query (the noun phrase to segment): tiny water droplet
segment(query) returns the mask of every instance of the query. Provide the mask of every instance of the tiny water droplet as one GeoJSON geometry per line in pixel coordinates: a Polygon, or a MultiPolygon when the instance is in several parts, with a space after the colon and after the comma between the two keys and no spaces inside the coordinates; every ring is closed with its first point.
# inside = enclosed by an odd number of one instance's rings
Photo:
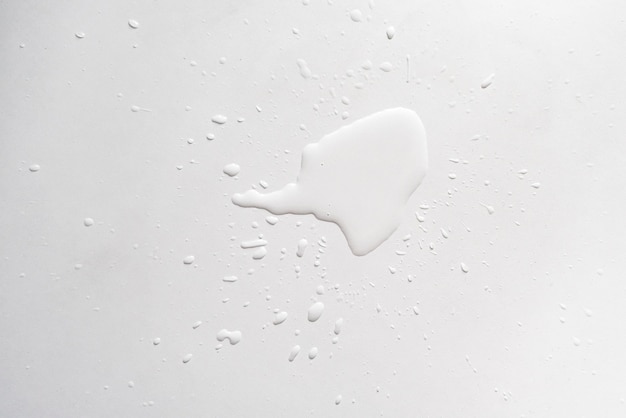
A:
{"type": "Polygon", "coordinates": [[[311,360],[312,360],[317,356],[318,352],[318,348],[316,347],[312,347],[309,352],[308,354],[308,358],[311,360]]]}
{"type": "Polygon", "coordinates": [[[350,19],[354,22],[361,22],[363,18],[362,12],[358,9],[352,9],[354,10],[350,11],[350,19]]]}
{"type": "Polygon", "coordinates": [[[195,256],[191,255],[187,255],[189,256],[184,257],[183,262],[184,264],[188,265],[192,264],[195,260],[195,256]]]}
{"type": "Polygon", "coordinates": [[[301,348],[299,345],[295,345],[291,350],[288,358],[289,362],[293,362],[293,361],[301,350],[301,348]]]}
{"type": "Polygon", "coordinates": [[[239,331],[228,331],[227,329],[223,329],[218,332],[216,337],[219,342],[221,342],[227,339],[231,345],[235,345],[241,341],[242,337],[242,333],[239,331]]]}
{"type": "Polygon", "coordinates": [[[342,329],[343,323],[343,318],[340,318],[335,321],[334,329],[334,333],[337,335],[339,335],[342,329]]]}
{"type": "Polygon", "coordinates": [[[342,395],[338,395],[335,399],[335,405],[339,405],[342,401],[342,395]]]}
{"type": "Polygon", "coordinates": [[[235,282],[239,279],[238,278],[237,276],[226,276],[221,279],[225,282],[229,282],[230,283],[235,282]]]}
{"type": "Polygon", "coordinates": [[[29,171],[34,172],[38,172],[40,169],[40,165],[36,164],[32,164],[29,168],[29,171]]]}
{"type": "Polygon", "coordinates": [[[307,317],[310,322],[314,322],[318,320],[321,316],[323,312],[324,308],[324,304],[321,302],[316,302],[309,308],[307,317]]]}
{"type": "Polygon", "coordinates": [[[283,311],[275,314],[275,317],[273,321],[273,325],[279,325],[283,323],[287,318],[288,317],[288,313],[283,311]]]}
{"type": "Polygon", "coordinates": [[[277,222],[278,224],[278,218],[274,216],[267,216],[265,219],[268,224],[271,225],[276,225],[277,222]]]}
{"type": "Polygon", "coordinates": [[[495,74],[492,73],[486,78],[482,81],[481,86],[482,89],[486,89],[487,88],[492,84],[495,74]]]}
{"type": "Polygon", "coordinates": [[[127,385],[128,385],[129,388],[134,388],[135,385],[133,381],[129,381],[127,385]]]}
{"type": "Polygon", "coordinates": [[[133,19],[129,19],[128,22],[128,26],[133,29],[138,29],[140,25],[138,21],[133,19]]]}
{"type": "Polygon", "coordinates": [[[89,218],[85,218],[83,222],[84,226],[89,227],[93,225],[94,224],[94,220],[93,219],[88,217],[89,218]]]}
{"type": "Polygon", "coordinates": [[[206,139],[210,141],[214,140],[215,139],[215,135],[213,133],[209,133],[206,135],[206,139]]]}
{"type": "Polygon", "coordinates": [[[305,239],[303,238],[299,240],[297,246],[297,250],[296,255],[299,257],[303,257],[303,256],[308,245],[308,241],[305,239]]]}
{"type": "Polygon", "coordinates": [[[388,61],[385,61],[379,65],[380,70],[384,71],[385,72],[389,72],[393,70],[393,64],[388,61]]]}
{"type": "Polygon", "coordinates": [[[85,37],[85,33],[80,31],[75,33],[75,37],[78,39],[83,39],[85,37]]]}
{"type": "Polygon", "coordinates": [[[396,30],[395,29],[393,26],[389,26],[386,30],[386,34],[388,39],[391,40],[395,35],[396,30]]]}
{"type": "Polygon", "coordinates": [[[196,321],[192,326],[193,329],[196,329],[202,325],[202,321],[196,321]]]}
{"type": "Polygon", "coordinates": [[[193,355],[192,354],[188,354],[184,356],[182,360],[183,363],[187,363],[191,360],[193,355]]]}
{"type": "Polygon", "coordinates": [[[541,187],[541,183],[537,182],[530,185],[532,186],[532,187],[536,189],[540,188],[541,187]]]}
{"type": "Polygon", "coordinates": [[[468,273],[469,272],[469,268],[468,267],[465,263],[461,263],[461,269],[464,273],[468,273]]]}
{"type": "Polygon", "coordinates": [[[212,122],[217,124],[221,125],[226,123],[228,119],[226,116],[219,114],[215,114],[211,119],[212,122]]]}
{"type": "Polygon", "coordinates": [[[240,166],[235,163],[231,163],[224,166],[223,171],[226,174],[231,177],[233,177],[237,175],[240,171],[240,166]]]}
{"type": "Polygon", "coordinates": [[[161,343],[161,339],[159,338],[154,338],[153,343],[152,341],[153,345],[155,345],[156,346],[160,344],[161,343]]]}

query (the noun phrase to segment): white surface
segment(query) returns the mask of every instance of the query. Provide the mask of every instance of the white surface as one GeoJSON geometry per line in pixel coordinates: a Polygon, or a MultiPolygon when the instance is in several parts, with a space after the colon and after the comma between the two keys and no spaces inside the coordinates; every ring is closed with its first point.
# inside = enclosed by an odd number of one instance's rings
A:
{"type": "Polygon", "coordinates": [[[625,416],[626,399],[624,246],[625,60],[626,27],[623,2],[528,1],[390,2],[278,2],[54,2],[0,2],[0,336],[0,415],[33,417],[188,416],[293,416],[546,417],[625,416]],[[350,122],[389,107],[413,108],[420,116],[428,133],[430,170],[412,199],[398,231],[367,257],[353,257],[336,225],[307,216],[283,215],[274,226],[265,222],[268,212],[234,207],[229,196],[265,180],[270,192],[295,179],[304,146],[350,122]],[[268,254],[256,261],[240,244],[261,234],[268,254]],[[308,308],[317,301],[325,303],[318,321],[307,321],[308,308]],[[241,342],[217,341],[219,331],[241,332],[241,342]],[[233,179],[221,171],[231,162],[242,168],[233,179]],[[295,256],[300,239],[309,241],[302,258],[295,256]],[[289,314],[283,323],[272,325],[278,312],[289,314]],[[228,117],[222,125],[210,121],[216,114],[228,117]],[[333,333],[337,319],[343,318],[340,335],[333,333]],[[303,352],[288,362],[295,345],[303,352]],[[491,86],[480,87],[494,73],[491,86]]]}

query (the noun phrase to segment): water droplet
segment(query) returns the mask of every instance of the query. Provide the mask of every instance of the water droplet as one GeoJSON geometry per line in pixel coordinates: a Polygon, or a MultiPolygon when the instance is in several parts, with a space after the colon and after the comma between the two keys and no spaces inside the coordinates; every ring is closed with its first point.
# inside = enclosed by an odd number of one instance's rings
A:
{"type": "Polygon", "coordinates": [[[85,218],[83,222],[84,226],[89,227],[93,225],[94,224],[94,220],[93,219],[88,217],[89,218],[85,218]]]}
{"type": "Polygon", "coordinates": [[[414,306],[413,309],[413,311],[415,315],[419,315],[420,313],[420,311],[418,307],[416,306],[414,306]]]}
{"type": "Polygon", "coordinates": [[[494,207],[492,206],[481,203],[481,205],[485,207],[490,215],[494,213],[495,211],[494,207]]]}
{"type": "Polygon", "coordinates": [[[267,249],[264,247],[260,247],[253,252],[252,257],[255,260],[259,260],[264,258],[267,254],[267,249]]]}
{"type": "Polygon", "coordinates": [[[532,186],[532,187],[536,189],[540,188],[541,187],[541,183],[537,182],[530,185],[532,186]]]}
{"type": "Polygon", "coordinates": [[[363,20],[363,16],[361,11],[358,9],[352,9],[354,10],[350,11],[350,19],[354,22],[360,22],[363,20]]]}
{"type": "Polygon", "coordinates": [[[469,268],[468,267],[465,263],[461,263],[461,269],[464,273],[468,273],[469,272],[469,268]]]}
{"type": "Polygon", "coordinates": [[[138,21],[133,19],[129,19],[128,22],[128,26],[133,29],[138,29],[140,25],[138,21]]]}
{"type": "Polygon", "coordinates": [[[34,172],[38,172],[40,169],[40,165],[36,164],[31,164],[33,165],[29,166],[29,171],[34,172]]]}
{"type": "Polygon", "coordinates": [[[219,63],[221,64],[225,64],[227,60],[226,57],[220,57],[219,59],[219,63]]]}
{"type": "Polygon", "coordinates": [[[324,308],[324,304],[321,302],[316,302],[309,308],[308,313],[308,319],[310,322],[314,322],[318,320],[321,316],[323,312],[324,308]]]}
{"type": "Polygon", "coordinates": [[[340,318],[336,320],[334,326],[334,333],[337,335],[339,335],[342,329],[343,323],[343,318],[340,318]]]}
{"type": "Polygon", "coordinates": [[[307,79],[311,77],[312,73],[308,66],[307,62],[303,59],[297,59],[296,63],[299,69],[300,74],[303,78],[307,79]]]}
{"type": "Polygon", "coordinates": [[[388,39],[391,40],[395,35],[396,30],[395,29],[393,26],[389,26],[386,30],[386,34],[388,39]]]}
{"type": "Polygon", "coordinates": [[[265,218],[266,222],[270,225],[275,225],[277,224],[279,220],[277,217],[273,216],[269,216],[265,218]]]}
{"type": "Polygon", "coordinates": [[[136,105],[132,105],[130,108],[131,111],[135,113],[142,111],[147,112],[151,112],[151,110],[149,109],[142,108],[136,105]]]}
{"type": "Polygon", "coordinates": [[[193,329],[196,329],[202,325],[202,321],[196,321],[192,326],[193,329]]]}
{"type": "Polygon", "coordinates": [[[240,172],[240,166],[235,163],[231,163],[224,166],[223,171],[226,174],[231,177],[232,177],[236,175],[240,172]]]}
{"type": "Polygon", "coordinates": [[[188,265],[192,264],[195,260],[195,256],[191,255],[187,255],[189,256],[184,257],[183,262],[184,264],[188,265]]]}
{"type": "Polygon", "coordinates": [[[447,231],[443,228],[441,228],[441,233],[444,239],[445,237],[445,239],[449,238],[449,234],[448,231],[447,231]]]}
{"type": "Polygon", "coordinates": [[[295,345],[291,350],[288,359],[291,363],[296,357],[300,351],[301,347],[299,345],[295,345]]]}
{"type": "Polygon", "coordinates": [[[75,37],[78,39],[83,39],[85,37],[85,33],[80,31],[75,33],[75,37]]]}
{"type": "Polygon", "coordinates": [[[308,241],[305,239],[303,238],[299,240],[297,246],[297,250],[296,255],[299,257],[303,257],[303,256],[308,245],[308,241]]]}
{"type": "Polygon", "coordinates": [[[267,245],[267,241],[263,239],[258,239],[254,240],[244,241],[239,245],[244,249],[248,249],[252,248],[261,247],[267,245]]]}
{"type": "Polygon", "coordinates": [[[488,88],[492,83],[495,76],[495,74],[491,73],[488,77],[483,80],[481,84],[481,88],[484,89],[488,88]]]}
{"type": "Polygon", "coordinates": [[[152,341],[153,345],[155,345],[156,346],[160,344],[161,343],[161,339],[159,338],[154,338],[153,343],[152,341]]]}
{"type": "Polygon", "coordinates": [[[342,401],[342,395],[338,395],[335,399],[335,405],[339,405],[342,401]]]}
{"type": "Polygon", "coordinates": [[[223,329],[218,332],[216,337],[219,342],[221,342],[227,339],[231,345],[235,345],[240,342],[242,337],[242,333],[239,331],[228,331],[227,329],[223,329]]]}
{"type": "Polygon", "coordinates": [[[324,293],[325,290],[323,285],[318,285],[316,289],[316,293],[319,295],[325,294],[324,293]]]}
{"type": "Polygon", "coordinates": [[[574,345],[576,346],[580,346],[581,342],[581,340],[579,338],[575,337],[574,336],[573,341],[574,345]]]}
{"type": "Polygon", "coordinates": [[[188,354],[184,356],[182,360],[183,363],[187,363],[191,360],[193,355],[192,354],[188,354]]]}
{"type": "Polygon", "coordinates": [[[458,176],[454,173],[449,173],[451,174],[448,174],[449,179],[456,179],[457,177],[458,176]]]}
{"type": "Polygon", "coordinates": [[[380,70],[384,71],[385,72],[389,72],[393,70],[393,64],[387,61],[385,61],[379,65],[380,70]]]}
{"type": "Polygon", "coordinates": [[[314,214],[318,219],[337,223],[347,239],[349,247],[355,255],[365,255],[376,248],[396,230],[401,221],[402,209],[425,175],[428,166],[426,138],[423,126],[419,118],[412,110],[397,108],[386,110],[356,121],[324,137],[317,143],[307,145],[302,154],[301,170],[296,183],[290,183],[281,190],[267,194],[262,194],[255,190],[233,195],[232,200],[234,204],[244,207],[253,207],[265,209],[276,215],[288,213],[301,214],[314,214]]]}
{"type": "Polygon", "coordinates": [[[226,282],[230,283],[235,282],[239,279],[238,278],[237,276],[225,276],[224,278],[223,276],[223,281],[226,282]]]}
{"type": "Polygon", "coordinates": [[[134,388],[135,384],[133,381],[129,381],[127,384],[129,388],[134,388]]]}
{"type": "Polygon", "coordinates": [[[212,122],[221,125],[226,123],[227,121],[227,117],[223,115],[219,114],[215,114],[211,119],[212,122]]]}
{"type": "Polygon", "coordinates": [[[309,350],[308,357],[311,361],[312,360],[317,356],[318,352],[318,348],[317,347],[313,347],[309,350]]]}
{"type": "Polygon", "coordinates": [[[283,311],[275,314],[275,317],[273,321],[273,325],[277,325],[281,324],[287,319],[288,315],[288,313],[283,311]]]}

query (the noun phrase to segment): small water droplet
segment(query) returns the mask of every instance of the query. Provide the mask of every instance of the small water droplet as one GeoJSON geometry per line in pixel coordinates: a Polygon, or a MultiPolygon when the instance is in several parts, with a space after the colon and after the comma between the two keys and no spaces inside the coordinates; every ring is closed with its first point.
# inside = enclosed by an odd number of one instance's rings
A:
{"type": "Polygon", "coordinates": [[[295,359],[299,352],[300,352],[301,348],[299,345],[295,345],[291,350],[288,359],[291,363],[295,359]]]}
{"type": "Polygon", "coordinates": [[[84,226],[89,227],[93,225],[94,224],[94,220],[93,219],[88,217],[89,218],[85,218],[83,222],[84,226]]]}
{"type": "Polygon", "coordinates": [[[532,186],[532,187],[536,189],[540,188],[541,187],[541,183],[537,182],[530,185],[532,186]]]}
{"type": "Polygon", "coordinates": [[[133,19],[129,19],[128,22],[128,26],[133,29],[138,29],[140,25],[138,21],[133,19]]]}
{"type": "Polygon", "coordinates": [[[312,360],[317,356],[318,352],[318,348],[317,347],[313,347],[309,350],[308,357],[311,361],[312,360]]]}
{"type": "Polygon", "coordinates": [[[303,256],[308,245],[308,241],[305,239],[303,238],[299,240],[297,246],[297,250],[296,255],[299,257],[303,257],[303,256]]]}
{"type": "Polygon", "coordinates": [[[393,26],[389,26],[386,30],[386,34],[388,39],[391,40],[395,35],[396,30],[395,29],[393,26]]]}
{"type": "Polygon", "coordinates": [[[252,257],[255,260],[259,260],[264,258],[267,254],[267,250],[264,246],[258,248],[253,252],[252,257]]]}
{"type": "Polygon", "coordinates": [[[338,395],[335,399],[335,405],[339,405],[342,401],[342,395],[338,395]]]}
{"type": "Polygon", "coordinates": [[[40,169],[40,165],[36,164],[31,164],[33,165],[29,166],[29,171],[34,172],[38,172],[40,169]]]}
{"type": "Polygon", "coordinates": [[[219,342],[221,342],[227,339],[231,345],[235,345],[241,341],[242,337],[242,333],[239,331],[228,331],[227,329],[223,329],[218,332],[216,337],[219,342]]]}
{"type": "Polygon", "coordinates": [[[340,318],[335,321],[334,329],[334,333],[337,335],[339,335],[342,329],[343,323],[343,318],[340,318]]]}
{"type": "Polygon", "coordinates": [[[483,80],[481,84],[481,88],[484,89],[488,88],[492,83],[495,76],[495,74],[491,73],[488,77],[483,80]]]}
{"type": "Polygon", "coordinates": [[[160,344],[161,343],[161,339],[159,338],[154,338],[153,343],[152,341],[153,345],[155,345],[156,346],[160,344]]]}
{"type": "Polygon", "coordinates": [[[380,70],[384,71],[385,72],[389,72],[393,70],[393,64],[387,60],[379,65],[380,70]]]}
{"type": "Polygon", "coordinates": [[[192,354],[188,354],[184,356],[182,360],[183,363],[187,363],[191,360],[193,355],[192,354]]]}
{"type": "Polygon", "coordinates": [[[279,325],[283,323],[287,318],[288,317],[288,313],[283,311],[275,314],[275,317],[273,321],[273,325],[279,325]]]}
{"type": "Polygon", "coordinates": [[[184,257],[183,262],[184,264],[188,265],[192,264],[195,260],[195,256],[191,255],[187,255],[189,256],[184,257]]]}
{"type": "Polygon", "coordinates": [[[231,163],[224,166],[223,171],[226,174],[231,177],[233,177],[237,175],[240,171],[240,166],[235,163],[231,163]]]}
{"type": "Polygon", "coordinates": [[[469,272],[469,268],[468,267],[465,263],[461,263],[461,269],[464,273],[468,273],[469,272]]]}
{"type": "Polygon", "coordinates": [[[78,39],[83,39],[85,37],[85,33],[80,31],[75,33],[75,37],[78,39]]]}
{"type": "Polygon", "coordinates": [[[230,283],[235,282],[238,280],[238,277],[233,275],[234,276],[227,276],[223,277],[222,281],[230,283]]]}
{"type": "Polygon", "coordinates": [[[354,22],[360,22],[363,20],[363,16],[361,11],[358,9],[352,9],[354,10],[350,11],[350,19],[354,22]]]}
{"type": "Polygon", "coordinates": [[[323,312],[324,308],[324,304],[321,302],[316,302],[309,308],[307,317],[310,322],[314,322],[318,320],[321,316],[323,312]]]}
{"type": "Polygon", "coordinates": [[[133,381],[129,381],[128,384],[127,384],[129,388],[134,388],[135,384],[133,381]]]}
{"type": "Polygon", "coordinates": [[[202,321],[196,321],[192,326],[193,329],[196,329],[202,325],[202,321]]]}
{"type": "Polygon", "coordinates": [[[227,58],[222,56],[222,57],[219,58],[219,63],[221,64],[225,64],[227,60],[227,58]]]}
{"type": "Polygon", "coordinates": [[[212,122],[217,124],[221,125],[226,123],[228,119],[226,116],[219,114],[215,114],[211,119],[212,122]]]}

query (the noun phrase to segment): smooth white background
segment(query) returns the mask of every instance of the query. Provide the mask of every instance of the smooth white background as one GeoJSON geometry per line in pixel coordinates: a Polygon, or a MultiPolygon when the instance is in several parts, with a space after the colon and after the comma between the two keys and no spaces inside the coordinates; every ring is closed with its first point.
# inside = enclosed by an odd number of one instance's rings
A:
{"type": "Polygon", "coordinates": [[[431,417],[617,417],[626,414],[624,235],[624,126],[626,25],[623,2],[522,1],[312,1],[307,5],[299,1],[0,2],[0,415],[10,417],[191,417],[404,416],[431,417]],[[267,180],[272,191],[297,178],[301,148],[353,120],[396,105],[414,109],[422,118],[429,138],[430,172],[407,206],[405,221],[388,241],[366,257],[353,257],[337,227],[311,217],[283,216],[275,227],[265,223],[266,212],[232,206],[230,195],[267,180]],[[256,262],[239,242],[262,235],[269,241],[267,257],[256,262]],[[216,350],[216,333],[223,328],[243,331],[242,342],[216,350]],[[318,299],[327,306],[319,322],[307,322],[307,308],[318,299]],[[224,164],[239,163],[242,171],[235,179],[222,174],[224,164]],[[315,78],[302,78],[295,60],[305,59],[315,78]],[[334,321],[342,316],[344,324],[337,344],[332,344],[334,321]],[[274,308],[290,314],[284,324],[272,326],[274,308]],[[300,238],[311,242],[303,258],[294,255],[300,238]],[[218,112],[230,118],[222,127],[209,121],[218,112]],[[303,349],[292,363],[286,359],[296,343],[303,349]],[[353,23],[348,13],[358,7],[364,20],[353,23]],[[493,85],[481,90],[481,81],[494,72],[493,85]],[[311,362],[305,354],[315,345],[319,356],[311,362]],[[394,64],[391,73],[378,69],[385,60],[394,64]],[[393,24],[396,36],[388,41],[384,30],[393,24]],[[226,274],[240,277],[236,283],[221,282],[226,274]],[[184,266],[182,259],[192,253],[196,263],[184,266]],[[86,216],[96,220],[92,227],[82,225],[86,216]],[[321,236],[328,242],[324,253],[319,252],[321,236]],[[130,29],[128,19],[138,20],[140,28],[130,29]],[[409,83],[405,56],[410,55],[409,83]],[[151,111],[131,112],[132,105],[151,111]],[[370,59],[373,69],[361,68],[370,59]]]}

